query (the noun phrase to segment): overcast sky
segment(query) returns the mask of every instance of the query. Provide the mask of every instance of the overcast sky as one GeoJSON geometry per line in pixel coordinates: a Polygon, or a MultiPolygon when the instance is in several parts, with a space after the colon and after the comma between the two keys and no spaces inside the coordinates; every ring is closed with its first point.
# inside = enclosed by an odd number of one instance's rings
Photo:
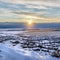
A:
{"type": "Polygon", "coordinates": [[[52,23],[55,22],[53,23],[60,22],[60,0],[0,0],[0,22],[25,22],[25,20],[32,20],[38,23],[52,23]]]}

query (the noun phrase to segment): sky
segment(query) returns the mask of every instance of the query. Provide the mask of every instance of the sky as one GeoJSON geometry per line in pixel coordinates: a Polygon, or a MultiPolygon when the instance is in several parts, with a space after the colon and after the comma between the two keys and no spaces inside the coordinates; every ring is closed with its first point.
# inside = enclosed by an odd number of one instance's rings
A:
{"type": "Polygon", "coordinates": [[[28,19],[28,21],[31,20],[35,22],[36,23],[59,23],[60,21],[60,0],[0,0],[0,22],[26,22],[28,19]]]}

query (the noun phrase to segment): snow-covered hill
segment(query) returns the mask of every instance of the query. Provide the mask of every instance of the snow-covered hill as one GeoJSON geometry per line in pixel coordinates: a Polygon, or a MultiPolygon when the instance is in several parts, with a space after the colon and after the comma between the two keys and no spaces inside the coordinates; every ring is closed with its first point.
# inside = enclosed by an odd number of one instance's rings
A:
{"type": "Polygon", "coordinates": [[[5,30],[0,30],[0,60],[51,60],[49,59],[54,60],[60,60],[60,31],[51,31],[45,32],[47,31],[43,32],[38,32],[24,31],[14,31],[10,30],[12,31],[8,30],[10,31],[7,30],[3,31],[5,30]]]}

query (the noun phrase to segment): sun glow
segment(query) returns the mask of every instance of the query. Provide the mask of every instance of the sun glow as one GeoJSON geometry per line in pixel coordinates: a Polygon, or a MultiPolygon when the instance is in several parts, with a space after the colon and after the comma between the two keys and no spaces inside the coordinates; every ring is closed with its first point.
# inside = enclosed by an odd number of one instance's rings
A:
{"type": "Polygon", "coordinates": [[[26,20],[26,27],[28,28],[32,28],[34,25],[34,21],[32,20],[26,20]]]}
{"type": "Polygon", "coordinates": [[[29,25],[32,25],[33,23],[32,19],[31,21],[30,19],[28,22],[29,25]]]}

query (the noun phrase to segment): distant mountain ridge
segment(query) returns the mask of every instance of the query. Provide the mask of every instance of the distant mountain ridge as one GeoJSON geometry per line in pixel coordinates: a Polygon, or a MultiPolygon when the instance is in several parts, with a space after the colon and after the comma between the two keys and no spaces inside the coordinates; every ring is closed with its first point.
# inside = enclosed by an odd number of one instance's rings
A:
{"type": "MultiPolygon", "coordinates": [[[[0,22],[0,28],[27,28],[25,24],[26,23],[22,23],[12,22],[0,22]]],[[[34,28],[60,28],[60,23],[35,23],[33,27],[34,28]]]]}

